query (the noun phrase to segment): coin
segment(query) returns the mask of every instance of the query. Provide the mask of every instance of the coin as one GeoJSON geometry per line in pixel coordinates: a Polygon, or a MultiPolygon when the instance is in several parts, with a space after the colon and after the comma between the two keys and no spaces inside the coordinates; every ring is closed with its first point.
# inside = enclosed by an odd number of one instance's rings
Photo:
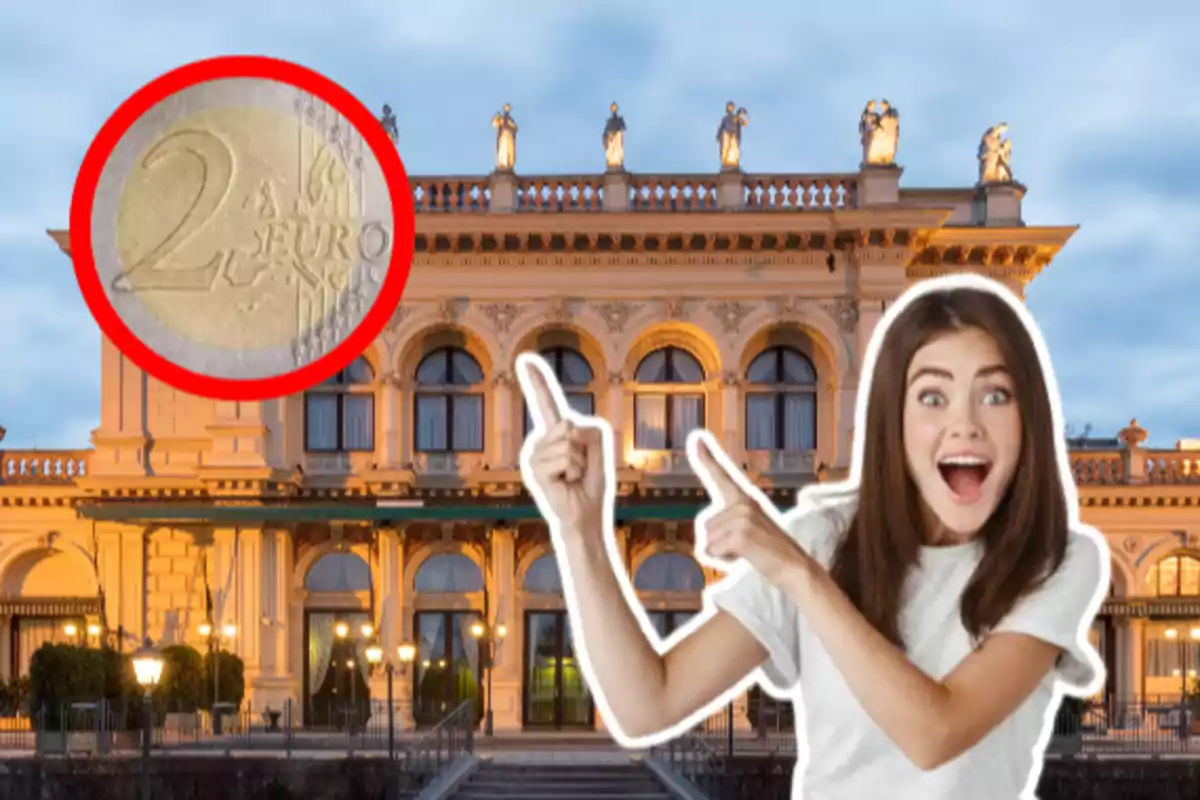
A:
{"type": "Polygon", "coordinates": [[[393,255],[393,203],[381,163],[356,127],[326,100],[287,83],[256,77],[237,77],[196,83],[167,96],[138,117],[119,137],[99,174],[90,224],[91,249],[103,294],[131,333],[159,356],[187,371],[216,379],[254,381],[294,372],[333,352],[360,325],[378,297],[393,255]]]}

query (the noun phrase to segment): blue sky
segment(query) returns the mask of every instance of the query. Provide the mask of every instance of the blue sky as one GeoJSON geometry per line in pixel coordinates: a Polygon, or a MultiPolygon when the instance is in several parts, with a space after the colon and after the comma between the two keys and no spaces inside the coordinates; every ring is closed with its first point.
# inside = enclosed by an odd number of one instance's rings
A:
{"type": "Polygon", "coordinates": [[[1070,424],[1112,434],[1136,415],[1158,447],[1200,433],[1200,265],[1187,247],[1200,223],[1200,75],[1189,33],[1200,29],[1200,3],[1168,0],[1137,6],[1124,0],[989,3],[916,0],[883,3],[721,2],[440,0],[421,4],[396,0],[143,2],[91,3],[56,0],[0,8],[0,355],[0,424],[9,429],[4,447],[84,448],[99,415],[99,335],[74,283],[72,267],[43,231],[66,226],[74,174],[95,131],[127,95],[162,72],[192,60],[230,52],[266,54],[298,61],[340,82],[374,110],[388,101],[400,116],[402,156],[412,174],[484,174],[492,165],[490,115],[509,101],[520,124],[519,172],[598,172],[603,164],[598,140],[609,102],[618,100],[628,123],[626,168],[639,172],[705,172],[714,170],[713,131],[728,98],[750,109],[742,166],[750,172],[849,172],[858,164],[856,121],[866,99],[886,96],[902,113],[900,157],[906,186],[970,185],[975,179],[974,151],[983,130],[1000,120],[1011,123],[1016,177],[1029,187],[1024,214],[1029,224],[1080,224],[1082,230],[1031,287],[1029,303],[1049,340],[1070,424]]]}

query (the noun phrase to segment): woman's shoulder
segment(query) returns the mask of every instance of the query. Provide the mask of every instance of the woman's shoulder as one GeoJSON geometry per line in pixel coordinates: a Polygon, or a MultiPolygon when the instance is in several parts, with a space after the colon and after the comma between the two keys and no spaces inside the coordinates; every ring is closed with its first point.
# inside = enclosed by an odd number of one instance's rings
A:
{"type": "Polygon", "coordinates": [[[802,548],[819,562],[828,566],[843,535],[849,527],[857,507],[858,493],[856,488],[813,486],[801,491],[797,499],[797,506],[786,515],[788,532],[802,548]]]}

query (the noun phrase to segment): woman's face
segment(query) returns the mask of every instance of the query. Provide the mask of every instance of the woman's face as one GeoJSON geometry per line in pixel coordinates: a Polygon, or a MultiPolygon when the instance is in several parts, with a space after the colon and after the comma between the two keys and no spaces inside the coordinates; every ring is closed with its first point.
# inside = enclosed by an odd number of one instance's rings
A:
{"type": "Polygon", "coordinates": [[[969,328],[936,336],[915,353],[906,376],[903,431],[908,469],[919,491],[930,526],[930,543],[968,540],[982,528],[996,508],[1007,489],[1020,456],[1021,422],[1015,396],[1015,389],[1005,363],[993,339],[979,329],[969,328]]]}

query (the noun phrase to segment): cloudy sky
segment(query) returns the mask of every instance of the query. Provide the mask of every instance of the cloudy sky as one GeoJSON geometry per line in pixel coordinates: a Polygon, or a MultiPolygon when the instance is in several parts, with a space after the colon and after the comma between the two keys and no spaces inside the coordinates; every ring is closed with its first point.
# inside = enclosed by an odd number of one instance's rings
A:
{"type": "Polygon", "coordinates": [[[861,0],[857,3],[577,0],[443,0],[421,4],[399,0],[248,0],[177,3],[0,0],[0,366],[0,424],[9,429],[5,447],[83,448],[99,417],[98,331],[78,293],[70,263],[46,236],[46,228],[66,227],[73,178],[92,136],[118,104],[142,84],[182,63],[223,53],[259,53],[298,61],[340,82],[373,109],[388,101],[400,114],[403,157],[411,174],[484,174],[492,167],[490,116],[507,100],[521,124],[520,172],[599,172],[599,133],[610,102],[616,98],[629,125],[626,167],[637,172],[705,172],[714,170],[713,129],[727,99],[751,110],[742,167],[751,172],[848,172],[858,166],[857,117],[866,99],[885,95],[902,113],[901,161],[907,186],[969,185],[975,178],[974,150],[983,129],[1001,120],[1011,123],[1016,177],[1029,187],[1024,213],[1029,224],[1080,224],[1081,230],[1031,288],[1029,301],[1051,345],[1070,423],[1110,435],[1136,415],[1159,447],[1200,432],[1200,260],[1185,250],[1200,223],[1200,98],[1193,32],[1200,29],[1200,5],[1191,0],[1081,0],[982,2],[861,0]]]}

